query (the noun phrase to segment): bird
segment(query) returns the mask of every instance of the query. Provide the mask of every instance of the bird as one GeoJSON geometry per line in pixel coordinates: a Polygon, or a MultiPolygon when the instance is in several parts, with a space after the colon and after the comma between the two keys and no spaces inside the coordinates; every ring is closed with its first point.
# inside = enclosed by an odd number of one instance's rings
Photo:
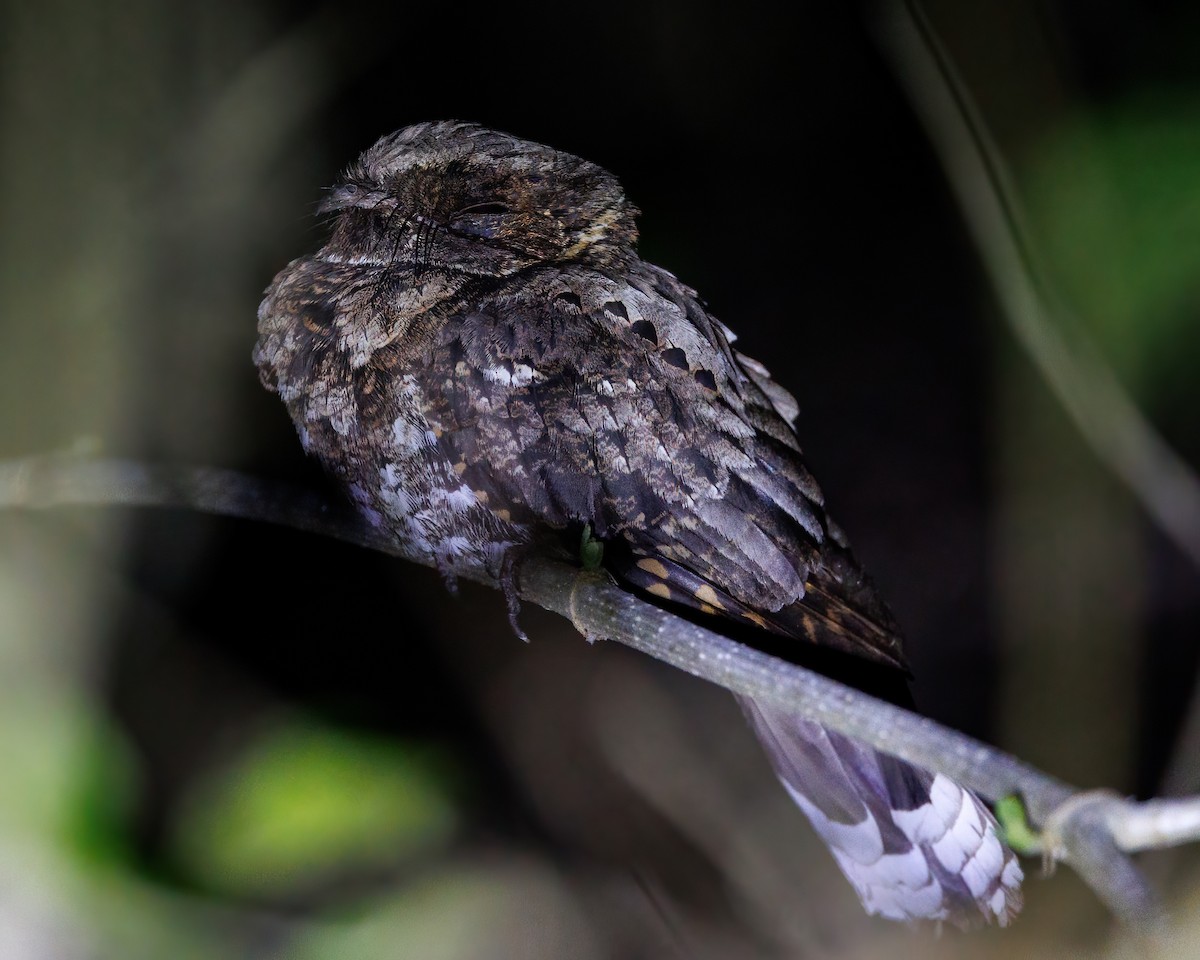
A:
{"type": "MultiPolygon", "coordinates": [[[[263,384],[283,400],[306,451],[322,463],[373,527],[452,581],[463,573],[495,583],[513,598],[520,558],[589,538],[601,544],[605,569],[630,593],[747,637],[823,652],[907,683],[900,628],[833,521],[797,442],[797,402],[760,363],[735,349],[736,335],[710,313],[693,288],[638,255],[637,210],[611,172],[580,157],[472,123],[441,121],[412,125],[380,139],[352,163],[318,208],[333,221],[328,241],[314,254],[293,260],[272,280],[260,305],[254,359],[263,384]]],[[[742,710],[788,794],[810,820],[869,913],[895,920],[1007,925],[1021,907],[1021,869],[983,800],[941,773],[916,767],[777,706],[740,696],[742,710]]]]}

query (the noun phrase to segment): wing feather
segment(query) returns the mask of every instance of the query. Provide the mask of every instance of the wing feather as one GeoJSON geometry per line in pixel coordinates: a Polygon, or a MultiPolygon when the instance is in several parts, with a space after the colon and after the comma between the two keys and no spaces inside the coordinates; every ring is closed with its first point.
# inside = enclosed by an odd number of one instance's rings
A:
{"type": "MultiPolygon", "coordinates": [[[[633,559],[659,559],[666,574],[655,582],[675,600],[734,619],[754,618],[769,630],[898,666],[903,663],[896,625],[825,516],[822,493],[804,464],[790,421],[796,402],[772,381],[764,367],[731,350],[725,328],[709,316],[691,291],[665,272],[641,263],[625,278],[555,270],[551,290],[527,277],[500,306],[486,304],[445,324],[427,370],[455,371],[445,383],[425,385],[443,452],[463,470],[464,479],[507,516],[560,528],[589,523],[600,537],[621,539],[633,559]],[[695,599],[698,590],[722,599],[719,606],[695,599]]],[[[653,587],[642,570],[626,579],[640,588],[653,587]]]]}

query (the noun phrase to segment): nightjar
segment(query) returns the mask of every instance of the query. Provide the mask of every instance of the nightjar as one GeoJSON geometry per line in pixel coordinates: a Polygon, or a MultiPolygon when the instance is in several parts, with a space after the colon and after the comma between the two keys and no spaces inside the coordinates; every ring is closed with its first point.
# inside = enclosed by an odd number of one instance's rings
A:
{"type": "MultiPolygon", "coordinates": [[[[331,239],[314,255],[295,260],[277,275],[260,306],[255,360],[264,384],[283,398],[305,449],[335,475],[371,522],[449,577],[467,571],[503,584],[521,550],[556,549],[586,528],[605,544],[605,565],[626,586],[715,623],[839,651],[905,674],[898,628],[824,510],[822,492],[806,467],[793,427],[797,404],[760,363],[733,349],[734,336],[681,281],[637,255],[636,211],[612,174],[580,158],[472,124],[441,122],[413,126],[381,139],[351,166],[320,208],[335,217],[331,239]]],[[[868,911],[894,919],[1009,920],[1019,908],[1021,871],[985,805],[942,774],[921,770],[777,708],[743,699],[742,707],[786,789],[823,838],[868,911]]]]}

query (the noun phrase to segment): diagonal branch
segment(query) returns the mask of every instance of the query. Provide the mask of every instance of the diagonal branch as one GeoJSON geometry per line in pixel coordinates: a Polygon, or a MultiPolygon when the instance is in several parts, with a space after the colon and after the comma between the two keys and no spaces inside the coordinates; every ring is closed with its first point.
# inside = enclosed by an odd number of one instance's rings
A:
{"type": "Polygon", "coordinates": [[[1013,334],[1093,451],[1128,487],[1156,525],[1196,567],[1200,569],[1200,480],[1137,408],[1092,343],[1077,327],[1053,321],[1067,314],[1041,274],[1031,253],[1020,204],[1010,175],[978,111],[917,2],[890,3],[882,41],[933,144],[1013,334]]]}
{"type": "MultiPolygon", "coordinates": [[[[1034,823],[1044,827],[1038,848],[1049,862],[1069,862],[1122,921],[1134,927],[1157,929],[1162,917],[1157,898],[1127,854],[1142,849],[1177,845],[1200,838],[1200,798],[1136,803],[1105,793],[1081,792],[1010,755],[908,711],[741,644],[657,608],[618,588],[604,574],[584,572],[565,562],[531,556],[517,573],[521,598],[567,617],[588,640],[613,639],[729,690],[782,705],[807,718],[925,768],[940,771],[988,798],[1020,794],[1034,823]]],[[[269,484],[233,471],[63,457],[37,457],[0,463],[0,509],[42,509],[86,505],[166,506],[263,521],[333,537],[411,560],[416,559],[344,506],[335,506],[308,491],[269,484]]]]}

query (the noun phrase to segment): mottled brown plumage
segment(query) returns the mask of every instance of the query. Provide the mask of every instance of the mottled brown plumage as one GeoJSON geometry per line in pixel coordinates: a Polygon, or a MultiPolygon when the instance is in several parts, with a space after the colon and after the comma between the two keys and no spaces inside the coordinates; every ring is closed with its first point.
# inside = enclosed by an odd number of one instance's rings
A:
{"type": "Polygon", "coordinates": [[[590,523],[597,537],[629,548],[615,551],[624,579],[660,596],[805,640],[898,665],[902,657],[894,623],[824,514],[822,494],[804,465],[790,422],[796,405],[760,364],[731,350],[732,334],[706,312],[693,291],[635,254],[634,210],[612,177],[590,163],[498,134],[458,124],[406,130],[368,150],[323,206],[341,214],[330,242],[317,257],[298,261],[279,277],[263,304],[258,362],[267,382],[279,387],[308,447],[348,483],[356,499],[397,536],[425,546],[443,571],[482,565],[496,573],[503,551],[551,529],[590,523]]]}
{"type": "MultiPolygon", "coordinates": [[[[760,364],[733,350],[733,334],[708,313],[692,289],[636,254],[635,209],[610,173],[575,157],[470,124],[442,123],[413,126],[380,141],[358,160],[322,206],[337,217],[330,241],[314,256],[295,260],[276,277],[261,306],[255,359],[265,384],[284,398],[306,449],[338,477],[373,522],[450,576],[468,569],[503,581],[514,549],[546,549],[587,525],[605,543],[609,568],[630,587],[707,614],[895,667],[904,665],[896,625],[825,512],[822,493],[806,467],[792,427],[797,405],[760,364]]],[[[931,776],[882,757],[882,767],[851,788],[835,777],[816,806],[856,823],[887,819],[893,800],[910,813],[928,799],[931,776]]],[[[814,777],[813,755],[797,765],[781,755],[825,735],[784,714],[750,707],[751,718],[783,778],[814,777]]],[[[999,861],[985,892],[958,890],[958,899],[1002,920],[1015,907],[999,861]]],[[[957,917],[964,905],[948,895],[945,907],[922,904],[925,914],[957,917]]],[[[885,829],[878,855],[900,851],[903,830],[888,844],[885,829]]],[[[821,740],[829,756],[854,753],[841,741],[821,740]]],[[[889,912],[871,899],[843,862],[869,908],[889,912]]]]}

